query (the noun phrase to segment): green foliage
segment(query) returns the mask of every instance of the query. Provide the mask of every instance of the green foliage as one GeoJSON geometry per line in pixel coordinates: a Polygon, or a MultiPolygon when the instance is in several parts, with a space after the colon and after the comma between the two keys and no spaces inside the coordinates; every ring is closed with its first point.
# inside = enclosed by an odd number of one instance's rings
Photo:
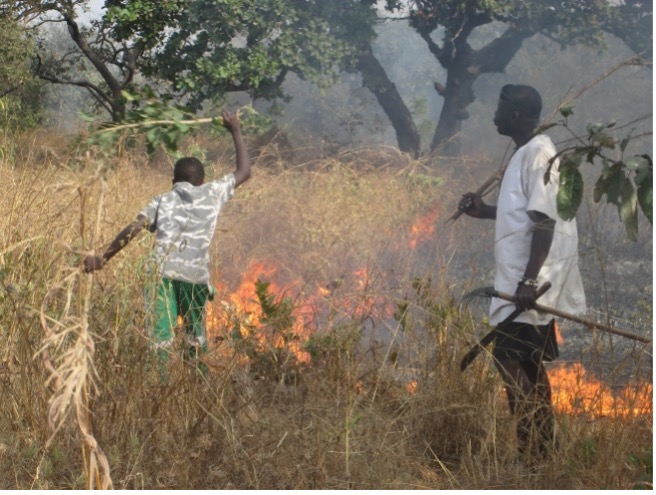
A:
{"type": "Polygon", "coordinates": [[[366,2],[298,2],[286,0],[250,0],[238,2],[226,0],[207,0],[154,2],[143,0],[127,0],[109,10],[107,21],[114,24],[114,32],[120,37],[132,37],[145,51],[144,75],[170,82],[175,91],[185,94],[189,108],[198,109],[205,100],[219,101],[230,91],[247,91],[254,97],[273,99],[282,97],[281,85],[287,73],[293,72],[322,86],[334,83],[337,79],[337,69],[357,54],[357,38],[372,37],[375,13],[366,2]],[[356,20],[364,18],[365,24],[356,20]]]}
{"type": "Polygon", "coordinates": [[[0,17],[0,44],[3,48],[0,58],[0,127],[6,129],[23,129],[33,127],[39,124],[43,116],[43,110],[42,106],[44,93],[43,89],[34,78],[32,72],[32,60],[36,49],[34,39],[26,29],[19,23],[5,17],[0,17]]]}
{"type": "MultiPolygon", "coordinates": [[[[212,131],[221,133],[226,132],[221,117],[197,118],[194,113],[185,107],[174,103],[171,98],[159,99],[149,87],[145,87],[142,95],[131,94],[123,91],[123,99],[132,106],[126,113],[125,120],[118,123],[107,123],[93,131],[86,138],[85,145],[96,146],[106,151],[116,148],[119,144],[131,146],[137,144],[141,137],[145,143],[147,152],[151,154],[161,147],[175,155],[179,155],[179,148],[184,138],[192,134],[203,124],[209,124],[212,131]]],[[[240,126],[245,135],[251,132],[259,132],[271,126],[271,119],[258,113],[250,105],[239,109],[240,126]]],[[[81,113],[82,118],[95,125],[95,119],[92,115],[81,113]]]]}
{"type": "MultiPolygon", "coordinates": [[[[620,219],[624,223],[627,237],[632,240],[637,241],[639,209],[653,226],[653,165],[651,157],[647,154],[625,157],[624,153],[631,139],[630,134],[619,140],[611,133],[616,124],[613,120],[606,123],[594,123],[587,126],[586,137],[576,137],[576,144],[559,151],[555,157],[551,159],[549,169],[543,178],[546,184],[551,178],[551,167],[559,158],[559,189],[557,199],[558,214],[567,221],[575,217],[582,201],[584,190],[584,183],[580,168],[583,161],[592,164],[596,162],[601,163],[601,172],[594,185],[593,200],[598,203],[606,197],[606,202],[617,207],[620,219]],[[612,150],[619,151],[619,156],[614,158],[608,155],[612,150]]],[[[567,119],[573,112],[572,106],[562,107],[560,114],[565,118],[556,125],[561,125],[574,134],[568,126],[567,119]]]]}
{"type": "Polygon", "coordinates": [[[255,292],[262,312],[259,322],[253,321],[242,321],[240,327],[247,332],[245,336],[237,325],[232,333],[236,343],[236,348],[250,358],[250,368],[255,375],[265,379],[282,382],[294,381],[297,377],[299,364],[290,345],[297,337],[292,330],[296,320],[293,314],[293,302],[288,298],[276,299],[275,295],[269,293],[270,283],[259,279],[255,283],[255,292]]]}
{"type": "Polygon", "coordinates": [[[290,298],[283,298],[277,301],[275,295],[269,293],[270,282],[262,281],[258,279],[255,283],[256,294],[262,310],[261,322],[271,327],[275,333],[280,334],[283,338],[283,342],[288,342],[292,339],[291,328],[295,320],[292,312],[293,308],[293,304],[290,298]]]}
{"type": "Polygon", "coordinates": [[[633,489],[652,489],[653,477],[653,451],[651,448],[642,454],[637,454],[631,453],[628,457],[628,465],[642,473],[634,483],[633,489]]]}

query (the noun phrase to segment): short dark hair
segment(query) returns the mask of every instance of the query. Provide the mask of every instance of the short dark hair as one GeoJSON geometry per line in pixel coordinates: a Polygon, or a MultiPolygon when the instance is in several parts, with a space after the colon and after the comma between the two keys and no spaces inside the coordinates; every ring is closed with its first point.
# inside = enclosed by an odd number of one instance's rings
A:
{"type": "Polygon", "coordinates": [[[197,158],[191,157],[185,157],[178,160],[174,165],[173,178],[173,182],[188,182],[196,186],[203,184],[205,174],[203,165],[197,158]]]}
{"type": "Polygon", "coordinates": [[[542,108],[542,100],[538,91],[533,87],[526,85],[506,85],[501,88],[500,99],[508,102],[514,106],[524,118],[531,120],[539,121],[542,108]]]}

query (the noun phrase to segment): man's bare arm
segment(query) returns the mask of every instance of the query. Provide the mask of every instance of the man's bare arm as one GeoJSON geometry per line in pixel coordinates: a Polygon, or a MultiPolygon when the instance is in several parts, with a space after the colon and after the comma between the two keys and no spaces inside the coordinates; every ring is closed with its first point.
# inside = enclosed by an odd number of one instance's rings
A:
{"type": "MultiPolygon", "coordinates": [[[[543,265],[549,253],[552,244],[554,233],[555,221],[546,215],[536,211],[529,211],[528,215],[534,222],[529,258],[524,274],[523,279],[531,281],[536,280],[543,265]]],[[[537,286],[524,283],[519,284],[515,295],[518,301],[517,307],[521,309],[530,309],[535,306],[537,286]]]]}

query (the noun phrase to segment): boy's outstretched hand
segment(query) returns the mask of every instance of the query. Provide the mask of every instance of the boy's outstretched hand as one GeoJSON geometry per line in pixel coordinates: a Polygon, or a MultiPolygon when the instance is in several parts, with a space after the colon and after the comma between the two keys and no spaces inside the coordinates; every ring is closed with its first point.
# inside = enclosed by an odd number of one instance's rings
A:
{"type": "Polygon", "coordinates": [[[84,264],[84,269],[85,273],[89,273],[101,269],[104,265],[104,259],[100,256],[95,255],[91,256],[92,255],[85,257],[84,264]]]}

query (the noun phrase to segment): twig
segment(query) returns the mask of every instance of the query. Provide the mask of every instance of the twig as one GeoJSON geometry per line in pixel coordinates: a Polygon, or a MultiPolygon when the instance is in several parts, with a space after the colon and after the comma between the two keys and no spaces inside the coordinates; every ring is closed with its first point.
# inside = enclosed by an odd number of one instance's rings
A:
{"type": "Polygon", "coordinates": [[[571,97],[567,99],[563,99],[560,103],[544,121],[543,125],[551,121],[555,115],[559,112],[560,108],[569,104],[578,98],[587,91],[600,82],[604,80],[625,66],[632,65],[635,60],[640,58],[642,54],[634,55],[612,67],[592,81],[583,87],[571,97]]]}
{"type": "MultiPolygon", "coordinates": [[[[579,97],[588,90],[626,65],[630,65],[643,54],[636,55],[632,56],[611,68],[583,87],[569,99],[561,100],[561,102],[544,121],[542,126],[550,122],[562,107],[570,103],[579,97]]],[[[504,153],[504,159],[501,166],[497,171],[494,176],[487,180],[482,186],[477,189],[475,193],[480,196],[487,193],[489,187],[501,180],[507,166],[504,153]]],[[[454,222],[461,216],[463,212],[458,210],[447,220],[446,225],[450,224],[454,222]]]]}

